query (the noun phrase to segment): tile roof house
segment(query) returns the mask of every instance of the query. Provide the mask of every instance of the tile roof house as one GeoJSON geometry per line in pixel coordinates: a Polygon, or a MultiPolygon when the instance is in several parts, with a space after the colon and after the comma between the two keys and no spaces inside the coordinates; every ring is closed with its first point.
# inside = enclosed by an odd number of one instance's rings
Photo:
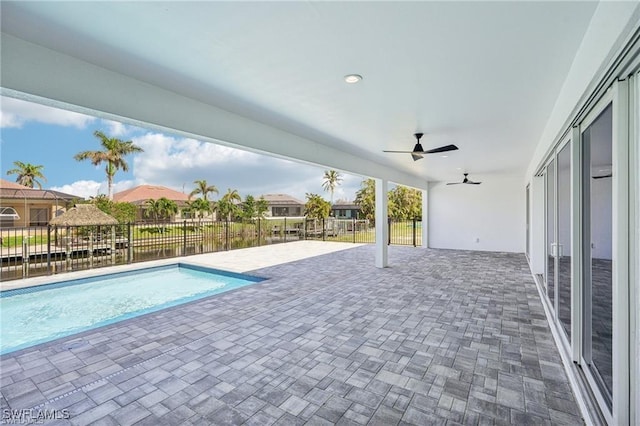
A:
{"type": "Polygon", "coordinates": [[[0,216],[0,227],[4,228],[9,227],[13,227],[46,226],[51,219],[63,213],[69,203],[82,197],[53,190],[45,189],[36,189],[21,185],[17,183],[0,179],[0,207],[13,209],[17,216],[8,214],[0,216]]]}
{"type": "Polygon", "coordinates": [[[3,179],[0,179],[0,206],[4,212],[0,217],[0,227],[5,228],[10,228],[20,226],[45,226],[53,218],[65,212],[66,206],[72,201],[83,197],[49,189],[36,189],[3,179]]]}
{"type": "Polygon", "coordinates": [[[303,216],[305,203],[302,201],[296,198],[286,194],[265,194],[261,196],[268,202],[268,207],[267,216],[276,217],[296,217],[303,216]]]}
{"type": "Polygon", "coordinates": [[[178,206],[179,210],[178,214],[174,215],[167,219],[173,221],[191,218],[190,213],[182,211],[189,200],[189,195],[163,186],[155,185],[141,185],[122,191],[118,192],[113,195],[114,202],[128,202],[138,207],[137,216],[136,221],[148,221],[149,219],[144,213],[148,199],[157,200],[161,198],[166,198],[175,202],[178,206]]]}

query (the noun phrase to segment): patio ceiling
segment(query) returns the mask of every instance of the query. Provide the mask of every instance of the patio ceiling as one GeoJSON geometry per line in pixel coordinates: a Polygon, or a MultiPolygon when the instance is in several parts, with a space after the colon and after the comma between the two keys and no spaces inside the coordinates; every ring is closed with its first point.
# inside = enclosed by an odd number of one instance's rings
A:
{"type": "Polygon", "coordinates": [[[536,147],[598,3],[592,2],[69,2],[2,2],[2,85],[4,94],[16,96],[18,92],[64,102],[113,117],[136,120],[225,143],[417,186],[428,180],[458,179],[463,172],[523,175],[536,147]],[[383,149],[401,150],[413,148],[413,132],[425,132],[424,149],[453,143],[461,149],[444,157],[434,154],[414,163],[408,154],[382,154],[383,149]],[[365,79],[356,85],[345,84],[343,75],[360,73],[365,79]]]}

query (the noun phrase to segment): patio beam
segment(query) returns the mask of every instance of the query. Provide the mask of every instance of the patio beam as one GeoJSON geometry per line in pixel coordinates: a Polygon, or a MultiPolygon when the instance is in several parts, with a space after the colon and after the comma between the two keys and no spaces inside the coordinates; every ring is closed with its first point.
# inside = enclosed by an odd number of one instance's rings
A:
{"type": "Polygon", "coordinates": [[[337,141],[323,136],[304,137],[264,123],[259,120],[225,110],[220,100],[197,93],[191,93],[184,89],[179,92],[154,84],[152,74],[144,81],[33,43],[2,33],[0,50],[2,63],[0,78],[2,82],[0,94],[118,121],[159,131],[167,131],[209,142],[300,161],[360,175],[379,178],[418,188],[424,188],[427,183],[424,178],[403,172],[370,159],[347,141],[341,140],[337,142],[345,146],[351,146],[352,153],[335,147],[337,141]]]}

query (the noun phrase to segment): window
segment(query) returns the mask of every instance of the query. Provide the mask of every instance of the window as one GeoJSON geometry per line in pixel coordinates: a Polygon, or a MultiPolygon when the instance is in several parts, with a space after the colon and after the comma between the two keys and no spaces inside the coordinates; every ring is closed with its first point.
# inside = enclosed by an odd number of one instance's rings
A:
{"type": "Polygon", "coordinates": [[[30,208],[30,226],[46,226],[49,220],[48,217],[48,208],[30,208]]]}

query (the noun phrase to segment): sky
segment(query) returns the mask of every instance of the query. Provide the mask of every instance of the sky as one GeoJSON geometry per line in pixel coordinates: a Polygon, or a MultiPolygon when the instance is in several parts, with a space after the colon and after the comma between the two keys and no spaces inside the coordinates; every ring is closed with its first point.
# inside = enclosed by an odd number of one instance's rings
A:
{"type": "MultiPolygon", "coordinates": [[[[229,189],[237,189],[243,198],[250,194],[256,197],[265,194],[287,194],[304,201],[306,192],[318,194],[330,201],[330,193],[322,189],[324,168],[240,150],[167,133],[163,133],[7,97],[0,97],[0,160],[1,178],[15,182],[16,175],[7,175],[7,170],[14,168],[14,161],[42,165],[46,180],[42,187],[86,198],[107,193],[105,165],[92,166],[90,161],[77,162],[73,157],[77,152],[101,149],[99,139],[94,136],[94,131],[100,130],[108,136],[132,141],[145,152],[126,156],[129,172],[117,171],[114,180],[114,193],[142,184],[161,185],[189,194],[194,188],[193,181],[203,179],[218,188],[220,196],[229,189]]],[[[342,199],[352,201],[364,178],[343,173],[343,181],[334,193],[334,201],[342,199]]]]}

